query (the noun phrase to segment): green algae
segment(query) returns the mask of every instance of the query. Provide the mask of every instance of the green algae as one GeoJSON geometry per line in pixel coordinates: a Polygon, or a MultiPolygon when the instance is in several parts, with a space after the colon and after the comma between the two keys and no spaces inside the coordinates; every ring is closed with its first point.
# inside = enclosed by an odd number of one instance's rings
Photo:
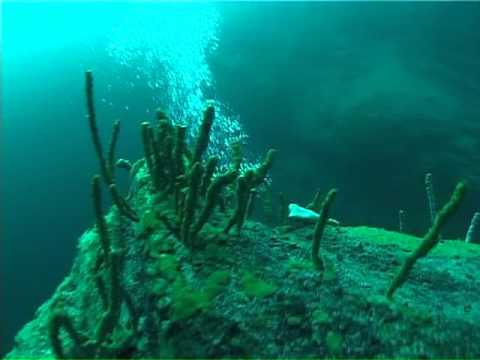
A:
{"type": "Polygon", "coordinates": [[[241,280],[242,287],[245,294],[251,298],[255,297],[256,298],[263,298],[272,295],[278,288],[277,286],[271,283],[265,281],[257,277],[250,272],[246,272],[243,276],[241,280]]]}
{"type": "Polygon", "coordinates": [[[176,256],[171,254],[161,254],[156,258],[155,267],[156,273],[168,280],[171,281],[175,280],[180,273],[179,270],[179,262],[176,256]]]}
{"type": "Polygon", "coordinates": [[[172,303],[170,320],[177,321],[187,319],[207,308],[211,303],[207,295],[203,290],[195,289],[185,283],[185,281],[179,278],[174,282],[172,289],[172,303]]]}
{"type": "MultiPolygon", "coordinates": [[[[418,247],[422,240],[422,238],[410,235],[382,229],[363,226],[359,227],[353,227],[345,228],[350,236],[352,236],[362,240],[362,242],[370,241],[375,244],[383,246],[390,245],[396,245],[403,251],[408,252],[412,252],[418,247]]],[[[446,240],[441,242],[431,251],[430,255],[436,256],[457,257],[469,257],[480,256],[480,247],[473,244],[465,243],[464,241],[454,240],[446,240]]]]}
{"type": "Polygon", "coordinates": [[[343,339],[342,335],[338,333],[333,331],[329,331],[326,336],[326,344],[328,349],[330,353],[337,355],[337,354],[341,353],[343,343],[343,339]]]}
{"type": "Polygon", "coordinates": [[[322,308],[317,308],[312,314],[312,315],[311,319],[314,324],[327,324],[331,322],[331,317],[329,313],[325,310],[322,308]]]}
{"type": "Polygon", "coordinates": [[[229,271],[223,270],[218,270],[209,275],[209,276],[206,280],[205,289],[204,291],[209,299],[212,299],[224,291],[226,287],[230,281],[231,275],[229,271]]]}
{"type": "Polygon", "coordinates": [[[310,271],[314,270],[314,267],[312,262],[311,261],[298,258],[289,258],[287,261],[286,265],[287,271],[291,272],[302,271],[310,271]]]}

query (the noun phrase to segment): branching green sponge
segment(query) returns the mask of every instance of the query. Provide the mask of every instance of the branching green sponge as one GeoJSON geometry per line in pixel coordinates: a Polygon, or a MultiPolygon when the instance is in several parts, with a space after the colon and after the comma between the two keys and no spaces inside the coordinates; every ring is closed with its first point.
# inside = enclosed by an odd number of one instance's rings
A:
{"type": "Polygon", "coordinates": [[[314,231],[312,250],[312,259],[315,266],[318,270],[323,271],[324,267],[323,261],[319,253],[320,241],[323,235],[324,230],[328,217],[329,210],[331,205],[335,199],[337,193],[337,189],[331,189],[327,194],[325,198],[320,206],[319,219],[318,217],[314,231]]]}
{"type": "Polygon", "coordinates": [[[206,196],[206,202],[205,206],[196,222],[193,227],[191,235],[192,237],[196,235],[201,229],[211,215],[220,198],[221,191],[227,186],[231,184],[236,178],[238,174],[236,170],[231,170],[226,173],[216,177],[208,188],[206,196]]]}
{"type": "Polygon", "coordinates": [[[183,160],[183,155],[185,151],[185,128],[180,126],[176,128],[173,127],[166,116],[162,111],[158,111],[157,116],[159,121],[157,126],[152,126],[147,122],[142,123],[141,128],[143,147],[148,170],[155,190],[156,192],[167,194],[174,188],[176,178],[184,173],[183,160]]]}
{"type": "Polygon", "coordinates": [[[256,186],[260,185],[264,180],[268,172],[271,168],[272,167],[274,158],[277,151],[273,149],[269,149],[262,164],[255,170],[249,189],[256,186]]]}
{"type": "MultiPolygon", "coordinates": [[[[276,150],[270,149],[267,153],[263,162],[257,169],[253,170],[251,169],[246,171],[244,175],[239,177],[237,181],[237,187],[236,191],[237,201],[237,206],[224,231],[227,235],[233,225],[236,225],[238,235],[240,232],[246,217],[246,213],[251,189],[263,183],[268,172],[273,164],[273,162],[276,150]]],[[[234,159],[236,158],[241,159],[239,154],[234,154],[234,159]]],[[[241,163],[237,162],[238,166],[241,163]]]]}
{"type": "Polygon", "coordinates": [[[119,210],[121,214],[125,216],[131,220],[135,222],[139,222],[139,219],[136,213],[131,207],[125,199],[126,198],[122,197],[116,187],[116,183],[112,183],[109,187],[110,192],[112,200],[115,205],[119,210]]]}
{"type": "Polygon", "coordinates": [[[321,204],[321,192],[318,188],[313,199],[306,207],[306,209],[309,209],[314,211],[317,212],[320,210],[321,204]]]}
{"type": "Polygon", "coordinates": [[[103,343],[106,337],[114,328],[118,320],[121,302],[121,296],[119,274],[119,264],[120,258],[118,250],[115,250],[109,235],[106,223],[103,215],[103,211],[101,205],[101,181],[100,176],[96,175],[92,181],[92,190],[97,229],[99,234],[100,241],[103,251],[104,258],[108,268],[109,272],[108,303],[107,308],[103,315],[97,330],[97,335],[96,340],[98,344],[103,343]]]}
{"type": "Polygon", "coordinates": [[[433,223],[431,227],[424,237],[421,243],[415,251],[406,258],[404,263],[393,280],[386,294],[387,298],[391,299],[394,293],[406,280],[411,270],[418,259],[427,255],[434,246],[438,243],[440,230],[447,220],[457,211],[466,191],[466,184],[462,181],[457,184],[457,185],[449,201],[445,204],[441,210],[436,213],[433,223]]]}
{"type": "Polygon", "coordinates": [[[164,145],[164,143],[167,137],[172,137],[173,135],[174,130],[172,125],[170,122],[166,113],[160,109],[157,109],[156,114],[158,121],[158,133],[157,140],[159,144],[164,145]]]}
{"type": "Polygon", "coordinates": [[[116,120],[114,123],[112,130],[112,133],[109,145],[108,158],[108,170],[112,179],[113,180],[115,176],[115,166],[116,168],[115,159],[115,151],[118,140],[120,129],[120,120],[116,120]]]}
{"type": "Polygon", "coordinates": [[[199,196],[201,177],[202,179],[203,168],[200,162],[196,162],[193,166],[189,173],[188,178],[189,184],[184,206],[182,223],[181,226],[181,237],[184,244],[189,245],[190,243],[190,230],[194,220],[195,211],[199,196]]]}
{"type": "Polygon", "coordinates": [[[100,169],[102,176],[104,180],[108,185],[111,184],[112,180],[103,152],[102,146],[96,121],[96,114],[94,102],[93,89],[93,73],[89,70],[85,72],[85,85],[87,105],[87,116],[89,124],[90,131],[92,138],[97,157],[99,160],[100,169]]]}
{"type": "Polygon", "coordinates": [[[197,162],[201,160],[203,154],[206,150],[208,146],[210,131],[214,120],[215,114],[215,110],[213,105],[208,105],[204,112],[204,115],[195,146],[192,162],[193,166],[197,162]]]}
{"type": "Polygon", "coordinates": [[[208,158],[208,159],[205,166],[205,170],[202,181],[200,193],[202,197],[204,197],[209,186],[215,170],[215,168],[219,160],[220,159],[216,156],[212,156],[208,158]]]}
{"type": "MultiPolygon", "coordinates": [[[[134,331],[123,340],[110,342],[108,337],[112,335],[114,329],[118,323],[122,301],[126,294],[122,291],[119,277],[120,273],[121,250],[115,248],[114,243],[110,238],[106,222],[103,213],[101,203],[101,176],[95,175],[92,181],[92,193],[97,229],[102,250],[102,255],[98,257],[95,272],[100,268],[100,264],[103,260],[108,272],[108,290],[99,273],[96,281],[102,304],[107,307],[102,315],[94,337],[92,338],[75,329],[72,319],[63,309],[55,309],[50,317],[49,322],[48,334],[55,356],[59,358],[67,358],[73,355],[87,358],[104,357],[111,357],[126,346],[133,337],[134,331]],[[61,341],[60,332],[63,328],[74,344],[72,351],[67,354],[61,341]]],[[[132,307],[127,305],[131,315],[136,316],[132,307]]],[[[120,215],[115,210],[115,216],[120,215]]]]}
{"type": "Polygon", "coordinates": [[[232,152],[232,169],[236,170],[238,173],[240,170],[241,163],[243,159],[242,148],[240,141],[236,141],[232,144],[231,148],[232,152]]]}
{"type": "Polygon", "coordinates": [[[102,315],[96,334],[96,341],[98,345],[104,343],[108,335],[111,334],[117,323],[120,315],[120,311],[122,296],[121,288],[120,287],[119,274],[120,256],[118,251],[110,251],[109,262],[110,262],[109,273],[109,282],[110,284],[108,294],[108,306],[106,310],[102,315]]]}
{"type": "Polygon", "coordinates": [[[237,228],[237,233],[240,233],[241,228],[244,222],[245,216],[248,200],[250,187],[255,174],[253,170],[248,170],[244,175],[239,177],[237,181],[236,195],[237,199],[237,206],[226,227],[224,232],[226,235],[235,224],[237,228]]]}
{"type": "Polygon", "coordinates": [[[184,126],[175,126],[175,142],[173,150],[173,164],[174,168],[172,172],[173,177],[172,184],[175,184],[177,177],[184,174],[185,170],[183,159],[183,154],[184,156],[186,146],[185,142],[186,130],[187,128],[184,126]]]}
{"type": "Polygon", "coordinates": [[[105,182],[109,188],[113,201],[123,215],[129,218],[133,221],[138,222],[138,218],[134,211],[113,185],[115,184],[114,177],[114,168],[115,162],[114,157],[115,149],[120,129],[120,122],[117,120],[114,124],[108,154],[108,162],[104,155],[96,121],[96,116],[93,93],[93,76],[91,71],[85,71],[85,85],[87,104],[87,114],[91,136],[99,162],[101,175],[105,182]]]}
{"type": "Polygon", "coordinates": [[[157,170],[156,165],[154,154],[155,153],[154,148],[152,136],[152,130],[150,124],[147,122],[143,122],[141,125],[141,130],[144,155],[149,173],[154,187],[156,191],[161,191],[161,185],[157,170]]]}
{"type": "Polygon", "coordinates": [[[157,170],[160,174],[162,180],[167,186],[166,191],[170,191],[173,187],[175,182],[173,176],[174,158],[174,136],[172,133],[173,130],[170,130],[168,135],[167,135],[162,143],[157,140],[155,142],[157,145],[157,149],[156,154],[161,154],[157,158],[157,170]],[[163,151],[159,152],[161,148],[163,151]]]}
{"type": "Polygon", "coordinates": [[[99,237],[103,252],[102,256],[107,263],[110,250],[110,242],[108,234],[107,226],[104,218],[103,213],[101,202],[101,177],[97,175],[92,178],[92,195],[94,207],[95,216],[96,220],[96,227],[99,237]]]}

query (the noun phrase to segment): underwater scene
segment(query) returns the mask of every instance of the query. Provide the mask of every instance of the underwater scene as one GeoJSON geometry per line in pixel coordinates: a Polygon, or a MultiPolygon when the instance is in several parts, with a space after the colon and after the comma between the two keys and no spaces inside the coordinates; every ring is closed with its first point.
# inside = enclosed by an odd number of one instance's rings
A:
{"type": "Polygon", "coordinates": [[[3,1],[1,5],[1,70],[0,305],[0,357],[9,359],[22,358],[480,358],[480,30],[480,2],[253,2],[3,1]]]}

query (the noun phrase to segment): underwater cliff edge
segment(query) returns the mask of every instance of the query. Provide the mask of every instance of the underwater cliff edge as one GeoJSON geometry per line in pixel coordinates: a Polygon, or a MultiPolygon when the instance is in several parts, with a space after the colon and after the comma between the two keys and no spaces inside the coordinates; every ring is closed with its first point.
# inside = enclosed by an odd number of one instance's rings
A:
{"type": "Polygon", "coordinates": [[[459,181],[449,201],[434,214],[432,224],[423,239],[402,233],[367,227],[347,227],[330,218],[330,213],[341,220],[341,214],[334,214],[336,189],[330,190],[324,198],[318,194],[306,208],[318,214],[314,222],[298,223],[287,219],[285,207],[279,210],[280,226],[271,227],[249,218],[257,194],[263,192],[270,168],[274,166],[275,150],[269,150],[260,164],[251,168],[242,168],[242,150],[239,142],[232,145],[229,164],[220,164],[218,157],[205,155],[215,114],[213,105],[207,104],[199,132],[193,144],[186,143],[186,127],[172,125],[166,113],[159,111],[152,123],[142,123],[140,132],[144,148],[144,158],[136,161],[115,158],[115,150],[121,123],[114,122],[110,143],[106,149],[101,142],[96,123],[92,72],[86,71],[85,78],[88,121],[99,164],[99,175],[93,176],[91,187],[96,223],[81,236],[76,257],[70,273],[47,301],[38,308],[34,319],[21,329],[7,358],[64,358],[309,357],[447,357],[480,358],[480,309],[479,290],[480,246],[474,243],[440,238],[441,227],[456,212],[466,193],[466,185],[459,181]],[[130,172],[131,184],[127,194],[122,194],[116,185],[115,174],[121,171],[130,172]],[[102,207],[102,197],[111,196],[113,207],[106,212],[102,207]]]}

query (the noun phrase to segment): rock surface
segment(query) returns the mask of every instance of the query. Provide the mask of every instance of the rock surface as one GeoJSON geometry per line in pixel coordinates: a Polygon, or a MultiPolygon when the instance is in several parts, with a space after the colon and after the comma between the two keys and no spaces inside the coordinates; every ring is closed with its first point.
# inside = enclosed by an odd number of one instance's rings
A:
{"type": "MultiPolygon", "coordinates": [[[[407,282],[389,302],[385,297],[385,291],[405,256],[419,244],[420,238],[375,228],[327,226],[320,249],[327,270],[321,275],[313,268],[310,256],[313,225],[298,228],[286,226],[273,228],[248,220],[239,235],[226,235],[221,231],[229,216],[219,211],[200,232],[195,247],[187,248],[168,228],[149,214],[165,205],[153,196],[143,170],[139,172],[133,203],[142,220],[136,224],[111,210],[107,218],[110,233],[116,240],[122,255],[120,281],[124,293],[119,320],[104,347],[111,350],[110,357],[154,358],[260,357],[447,357],[480,358],[480,245],[444,239],[431,253],[416,264],[407,282]]],[[[98,282],[97,258],[100,251],[99,237],[95,229],[90,229],[80,238],[77,256],[70,273],[47,302],[39,307],[33,319],[16,336],[14,347],[6,358],[53,358],[50,322],[52,313],[60,308],[72,321],[79,333],[93,339],[104,308],[104,297],[98,282]]],[[[63,329],[57,335],[69,357],[83,356],[70,335],[63,329]]]]}

